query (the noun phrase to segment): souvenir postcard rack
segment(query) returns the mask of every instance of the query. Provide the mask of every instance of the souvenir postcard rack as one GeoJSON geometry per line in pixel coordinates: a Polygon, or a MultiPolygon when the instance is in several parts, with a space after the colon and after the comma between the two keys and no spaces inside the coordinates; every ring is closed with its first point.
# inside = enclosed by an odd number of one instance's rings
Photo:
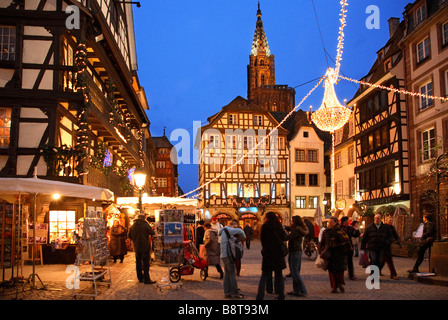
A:
{"type": "Polygon", "coordinates": [[[94,298],[98,295],[97,286],[98,283],[106,283],[110,288],[111,282],[111,277],[109,261],[110,254],[107,244],[107,224],[102,212],[88,212],[84,221],[82,231],[82,235],[78,242],[75,275],[75,281],[91,281],[94,288],[94,293],[87,293],[83,291],[75,293],[76,285],[73,286],[73,296],[75,300],[77,296],[90,296],[94,298]]]}
{"type": "Polygon", "coordinates": [[[3,286],[7,286],[11,285],[16,281],[23,277],[23,271],[22,267],[24,256],[28,254],[26,219],[28,214],[28,206],[4,202],[0,202],[0,266],[2,271],[2,275],[0,284],[3,286]],[[8,274],[11,276],[10,280],[6,280],[8,274]],[[6,273],[6,269],[11,269],[10,272],[6,273]]]}
{"type": "MultiPolygon", "coordinates": [[[[160,218],[158,223],[156,224],[154,240],[153,244],[156,263],[162,266],[166,266],[168,269],[168,275],[165,279],[169,279],[169,269],[174,266],[179,266],[183,261],[183,227],[184,215],[183,210],[174,210],[162,210],[160,213],[160,218]]],[[[164,287],[181,286],[183,283],[171,283],[170,280],[162,281],[157,283],[157,287],[160,289],[164,287]]]]}

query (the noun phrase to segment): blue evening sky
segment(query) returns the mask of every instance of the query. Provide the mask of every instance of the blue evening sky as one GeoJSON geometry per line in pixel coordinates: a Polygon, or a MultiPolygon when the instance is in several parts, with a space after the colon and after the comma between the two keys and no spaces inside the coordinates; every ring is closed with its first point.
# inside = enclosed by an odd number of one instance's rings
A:
{"type": "MultiPolygon", "coordinates": [[[[150,109],[148,114],[151,124],[150,128],[152,136],[162,136],[165,126],[168,139],[174,129],[187,129],[191,132],[194,120],[206,123],[208,117],[214,114],[238,96],[247,97],[247,67],[255,29],[258,0],[183,0],[141,0],[141,8],[134,7],[134,13],[139,79],[146,92],[150,109]]],[[[260,0],[262,18],[271,53],[275,55],[276,83],[296,87],[296,106],[318,81],[302,85],[325,74],[327,64],[319,31],[312,0],[260,0]]],[[[366,75],[376,59],[376,53],[389,39],[388,18],[393,17],[403,18],[404,7],[413,0],[348,0],[347,18],[341,74],[358,80],[366,75]],[[366,28],[366,22],[372,14],[365,11],[372,4],[379,8],[379,29],[366,28]]],[[[336,0],[313,0],[325,47],[328,54],[328,66],[333,67],[336,56],[338,34],[340,23],[340,2],[336,0]]],[[[198,164],[180,164],[179,169],[179,184],[185,193],[198,187],[198,164]]],[[[355,84],[342,80],[335,88],[340,101],[351,99],[358,88],[355,84]]],[[[316,111],[322,102],[323,88],[319,87],[303,105],[302,109],[308,111],[311,104],[316,111]]]]}

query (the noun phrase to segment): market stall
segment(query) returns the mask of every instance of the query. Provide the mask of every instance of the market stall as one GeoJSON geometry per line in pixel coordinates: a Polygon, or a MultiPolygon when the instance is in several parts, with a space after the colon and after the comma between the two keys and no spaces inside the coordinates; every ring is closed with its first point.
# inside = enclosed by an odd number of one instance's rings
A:
{"type": "MultiPolygon", "coordinates": [[[[183,234],[184,240],[190,240],[194,241],[194,234],[197,212],[198,199],[188,199],[176,197],[167,197],[163,196],[151,197],[142,196],[142,204],[143,212],[148,215],[148,221],[151,223],[156,223],[160,221],[160,211],[167,209],[175,209],[183,211],[183,234]]],[[[139,203],[139,197],[117,197],[116,204],[122,212],[127,212],[130,221],[134,218],[135,212],[139,203]]]]}
{"type": "MultiPolygon", "coordinates": [[[[7,275],[5,268],[12,269],[7,273],[13,278],[20,279],[19,271],[25,260],[30,258],[34,267],[37,256],[41,263],[58,249],[63,250],[69,248],[69,240],[64,245],[60,244],[49,249],[49,242],[70,238],[75,228],[76,220],[84,216],[88,200],[92,203],[93,199],[101,201],[114,201],[114,194],[110,190],[101,188],[52,180],[46,180],[35,177],[33,178],[0,178],[0,194],[2,218],[0,228],[1,253],[2,279],[4,283],[7,275]],[[78,202],[79,206],[71,211],[64,207],[69,200],[65,201],[55,200],[54,195],[58,195],[60,199],[75,199],[69,201],[78,202]],[[58,206],[64,210],[50,210],[50,204],[54,201],[59,202],[58,206]],[[15,275],[13,267],[17,267],[15,275]]],[[[67,259],[74,261],[74,254],[72,259],[62,255],[67,259]]]]}

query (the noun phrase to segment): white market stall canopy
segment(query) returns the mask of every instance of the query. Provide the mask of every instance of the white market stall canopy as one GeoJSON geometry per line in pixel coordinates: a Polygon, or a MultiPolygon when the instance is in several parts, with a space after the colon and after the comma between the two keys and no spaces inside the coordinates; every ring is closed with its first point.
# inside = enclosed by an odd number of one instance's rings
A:
{"type": "Polygon", "coordinates": [[[58,194],[62,196],[80,198],[92,199],[110,201],[114,201],[114,193],[108,189],[84,185],[51,180],[47,180],[35,178],[0,178],[0,194],[17,194],[18,192],[44,194],[58,194]]]}
{"type": "MultiPolygon", "coordinates": [[[[160,196],[158,197],[142,197],[142,204],[145,205],[155,206],[159,207],[163,205],[184,206],[188,206],[197,207],[198,203],[198,199],[188,199],[176,197],[168,197],[160,196]]],[[[117,205],[138,205],[139,201],[138,197],[117,197],[117,205]]]]}

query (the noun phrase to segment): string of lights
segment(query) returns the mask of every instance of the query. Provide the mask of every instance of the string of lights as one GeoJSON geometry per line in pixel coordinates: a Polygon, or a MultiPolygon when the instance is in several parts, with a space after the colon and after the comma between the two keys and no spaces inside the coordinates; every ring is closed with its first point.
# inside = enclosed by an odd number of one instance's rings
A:
{"type": "Polygon", "coordinates": [[[336,64],[335,68],[336,80],[337,81],[340,70],[343,51],[344,41],[344,29],[346,25],[346,15],[347,11],[346,7],[348,6],[347,0],[341,0],[340,2],[341,6],[340,21],[341,24],[339,30],[338,44],[337,49],[336,64]]]}
{"type": "Polygon", "coordinates": [[[359,80],[357,80],[343,76],[339,76],[339,78],[345,80],[356,83],[361,85],[365,85],[376,88],[391,91],[397,93],[401,93],[407,95],[416,96],[428,99],[446,101],[448,101],[448,97],[440,97],[432,95],[428,95],[420,93],[412,92],[405,90],[389,87],[382,85],[374,84],[367,82],[359,80]]]}
{"type": "Polygon", "coordinates": [[[251,154],[261,145],[273,134],[277,131],[280,126],[297,110],[320,85],[325,78],[325,77],[321,77],[317,84],[304,96],[298,105],[285,116],[283,120],[262,139],[251,149],[246,153],[239,158],[235,163],[228,167],[218,175],[212,179],[206,182],[197,188],[187,193],[180,196],[181,198],[186,197],[191,194],[195,192],[200,190],[218,179],[233,168],[242,162],[246,158],[251,154]]]}

